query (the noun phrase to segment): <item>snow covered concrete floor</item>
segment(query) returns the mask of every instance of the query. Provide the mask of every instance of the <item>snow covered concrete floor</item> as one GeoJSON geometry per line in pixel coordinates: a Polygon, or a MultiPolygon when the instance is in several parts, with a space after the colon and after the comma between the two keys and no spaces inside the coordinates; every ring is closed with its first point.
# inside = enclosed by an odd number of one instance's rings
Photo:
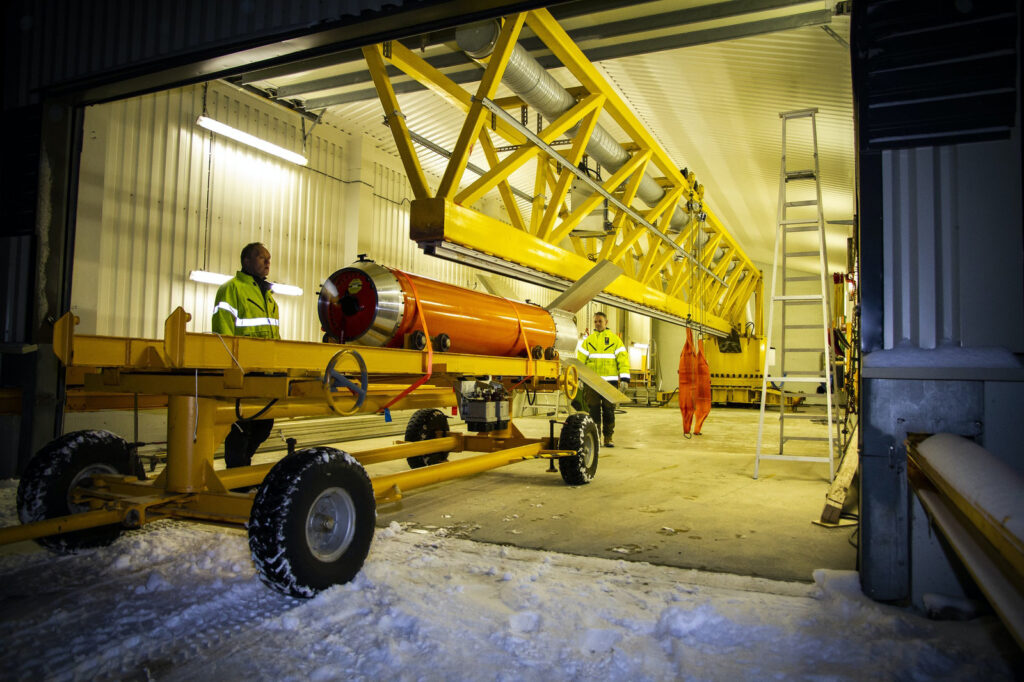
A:
{"type": "MultiPolygon", "coordinates": [[[[0,557],[0,679],[103,679],[448,680],[742,680],[793,679],[835,680],[1012,679],[1021,672],[1019,655],[992,616],[969,622],[933,622],[904,609],[879,604],[861,596],[855,572],[819,571],[811,585],[505,547],[404,530],[397,522],[378,531],[364,570],[352,583],[330,589],[310,601],[284,597],[264,586],[255,575],[243,532],[168,520],[126,534],[109,547],[60,558],[22,544],[0,557]]],[[[14,482],[0,481],[0,525],[14,524],[14,482]]]]}

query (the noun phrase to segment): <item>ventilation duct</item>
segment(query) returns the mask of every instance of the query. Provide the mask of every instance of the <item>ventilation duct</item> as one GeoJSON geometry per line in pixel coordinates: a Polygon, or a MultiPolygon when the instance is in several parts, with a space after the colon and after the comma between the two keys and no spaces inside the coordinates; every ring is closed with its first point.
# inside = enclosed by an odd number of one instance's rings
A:
{"type": "MultiPolygon", "coordinates": [[[[548,120],[554,120],[576,104],[576,99],[566,90],[518,43],[512,51],[501,82],[530,106],[538,111],[548,120]]],[[[492,53],[500,31],[499,22],[489,21],[460,27],[456,32],[457,45],[470,57],[477,60],[486,58],[492,53]]],[[[586,153],[602,166],[615,172],[630,160],[630,154],[604,129],[597,124],[587,144],[586,153]]],[[[653,207],[663,198],[665,191],[649,174],[645,173],[636,195],[649,206],[653,207]]],[[[669,221],[669,230],[678,232],[689,223],[691,216],[682,206],[677,206],[669,221]]],[[[701,248],[710,237],[702,230],[698,234],[697,249],[701,248]]],[[[724,255],[725,249],[719,248],[712,259],[713,265],[724,255]]],[[[579,128],[579,124],[565,133],[566,137],[574,138],[579,128]]],[[[729,267],[730,272],[736,265],[732,262],[729,267]]]]}

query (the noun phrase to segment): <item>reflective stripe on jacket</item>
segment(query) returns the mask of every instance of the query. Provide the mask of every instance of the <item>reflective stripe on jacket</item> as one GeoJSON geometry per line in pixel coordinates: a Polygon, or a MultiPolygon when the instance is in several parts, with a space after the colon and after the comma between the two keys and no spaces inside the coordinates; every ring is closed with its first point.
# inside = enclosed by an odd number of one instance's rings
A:
{"type": "Polygon", "coordinates": [[[621,339],[615,334],[606,330],[601,332],[592,332],[580,345],[577,353],[578,359],[603,377],[606,381],[628,381],[630,377],[628,353],[621,339]]]}
{"type": "Polygon", "coordinates": [[[238,271],[235,277],[221,285],[216,294],[212,320],[212,331],[218,334],[274,339],[280,339],[278,306],[269,290],[264,293],[261,287],[251,275],[238,271]]]}

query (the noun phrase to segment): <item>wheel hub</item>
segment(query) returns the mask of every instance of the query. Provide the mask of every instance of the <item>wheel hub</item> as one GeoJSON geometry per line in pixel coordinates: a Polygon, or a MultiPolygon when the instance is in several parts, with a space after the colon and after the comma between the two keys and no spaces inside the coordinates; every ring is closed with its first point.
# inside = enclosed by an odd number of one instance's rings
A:
{"type": "Polygon", "coordinates": [[[88,511],[92,508],[87,504],[76,503],[73,498],[73,493],[76,488],[82,486],[87,486],[91,481],[92,476],[96,475],[107,474],[117,475],[119,472],[112,466],[108,464],[97,463],[86,467],[79,471],[72,480],[67,490],[67,502],[69,513],[79,513],[88,511]]]}
{"type": "Polygon", "coordinates": [[[333,487],[322,491],[311,505],[306,524],[306,541],[311,552],[319,561],[328,562],[336,560],[347,550],[352,541],[355,532],[356,522],[355,504],[348,492],[341,488],[333,487]]]}

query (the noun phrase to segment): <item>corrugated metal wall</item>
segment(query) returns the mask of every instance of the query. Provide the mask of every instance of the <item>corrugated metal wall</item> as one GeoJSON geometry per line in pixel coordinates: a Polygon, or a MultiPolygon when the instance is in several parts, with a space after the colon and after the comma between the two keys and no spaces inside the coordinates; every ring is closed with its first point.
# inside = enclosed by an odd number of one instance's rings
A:
{"type": "Polygon", "coordinates": [[[1020,303],[1021,283],[1024,279],[1021,230],[1021,209],[1019,201],[1005,201],[1005,197],[1020,196],[1021,161],[1012,143],[987,142],[882,152],[884,240],[885,349],[905,347],[929,349],[945,346],[1001,346],[1018,353],[1024,348],[1024,312],[1020,303]]]}
{"type": "MultiPolygon", "coordinates": [[[[343,135],[329,127],[318,127],[308,140],[309,167],[300,167],[201,129],[194,122],[203,109],[204,87],[195,86],[92,107],[87,112],[80,188],[72,298],[73,309],[82,319],[81,333],[161,337],[163,320],[178,305],[193,313],[190,331],[208,331],[215,286],[189,281],[189,271],[201,269],[233,275],[238,268],[240,247],[251,241],[263,241],[272,252],[271,280],[299,286],[306,292],[300,297],[279,296],[284,338],[312,340],[320,338],[313,299],[323,278],[341,262],[343,135]]],[[[223,85],[212,84],[205,99],[209,116],[290,149],[301,150],[301,117],[223,85]]]]}
{"type": "Polygon", "coordinates": [[[890,256],[885,265],[886,299],[892,302],[886,309],[885,348],[908,344],[923,348],[934,348],[941,343],[959,343],[959,299],[955,296],[960,270],[956,228],[956,203],[958,196],[952,184],[956,171],[954,148],[925,148],[888,152],[883,155],[884,183],[887,189],[885,204],[885,252],[890,256]]]}
{"type": "MultiPolygon", "coordinates": [[[[77,220],[71,309],[81,318],[79,333],[154,338],[162,337],[164,319],[179,305],[194,315],[188,330],[207,333],[216,286],[189,281],[190,270],[204,270],[233,275],[241,247],[251,241],[263,241],[272,252],[271,280],[302,287],[301,297],[278,296],[284,339],[315,341],[322,337],[314,300],[323,279],[345,265],[343,216],[357,207],[344,204],[347,135],[327,125],[316,126],[306,143],[309,167],[297,166],[199,128],[194,122],[204,108],[211,117],[296,152],[302,149],[303,121],[299,116],[229,86],[213,82],[206,93],[199,85],[91,107],[87,110],[77,220]]],[[[472,268],[424,255],[408,235],[410,188],[397,160],[375,152],[371,182],[372,204],[359,241],[376,262],[468,288],[483,288],[472,268]]],[[[606,308],[612,329],[620,329],[635,342],[647,343],[650,319],[639,315],[627,331],[620,311],[591,304],[578,314],[579,331],[589,329],[594,311],[606,308]]],[[[554,299],[555,291],[509,279],[507,283],[517,299],[544,305],[554,299]]]]}

